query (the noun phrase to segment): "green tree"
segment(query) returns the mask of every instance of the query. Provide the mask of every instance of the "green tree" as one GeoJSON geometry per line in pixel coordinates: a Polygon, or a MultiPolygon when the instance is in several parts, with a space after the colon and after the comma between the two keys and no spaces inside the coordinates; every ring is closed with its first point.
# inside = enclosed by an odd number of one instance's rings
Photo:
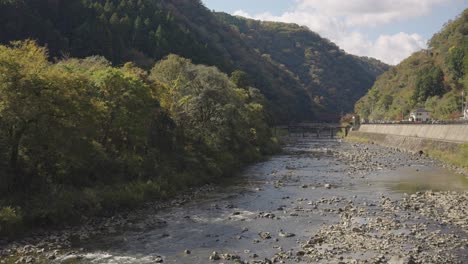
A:
{"type": "Polygon", "coordinates": [[[109,22],[109,23],[113,28],[114,30],[118,30],[120,26],[120,19],[118,14],[116,13],[112,13],[114,14],[110,17],[109,22]]]}
{"type": "Polygon", "coordinates": [[[243,71],[239,70],[235,70],[231,75],[231,80],[237,87],[247,89],[247,88],[249,85],[248,74],[243,71]]]}
{"type": "Polygon", "coordinates": [[[444,94],[445,90],[443,82],[443,78],[444,76],[442,70],[438,67],[433,67],[429,69],[419,72],[416,83],[416,89],[413,94],[412,99],[414,104],[423,103],[425,102],[427,98],[434,96],[440,96],[444,94]]]}
{"type": "Polygon", "coordinates": [[[449,68],[453,74],[453,78],[456,80],[463,78],[464,74],[465,74],[464,59],[465,55],[463,49],[456,47],[454,47],[450,49],[448,59],[449,68]]]}

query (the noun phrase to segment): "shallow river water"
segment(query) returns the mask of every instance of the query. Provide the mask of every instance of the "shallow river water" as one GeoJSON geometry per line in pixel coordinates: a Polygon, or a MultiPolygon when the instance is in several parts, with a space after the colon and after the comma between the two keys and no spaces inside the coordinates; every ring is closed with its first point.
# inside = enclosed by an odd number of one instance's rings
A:
{"type": "MultiPolygon", "coordinates": [[[[324,205],[320,211],[313,203],[322,199],[336,198],[370,206],[384,196],[397,199],[408,193],[425,190],[466,190],[467,186],[466,178],[441,168],[427,160],[410,159],[408,153],[395,156],[376,156],[372,162],[384,166],[371,170],[349,171],[350,164],[338,158],[335,152],[345,150],[351,146],[347,143],[302,140],[292,143],[286,147],[284,153],[247,168],[237,180],[208,193],[202,195],[195,200],[178,207],[161,210],[144,217],[161,219],[161,225],[145,230],[124,230],[112,235],[107,235],[74,245],[83,248],[81,262],[104,263],[139,263],[159,261],[166,263],[209,263],[212,252],[227,253],[245,260],[262,260],[274,256],[279,250],[294,252],[300,251],[300,242],[309,240],[323,225],[337,224],[339,217],[333,210],[340,203],[324,205]],[[262,238],[261,232],[268,232],[271,238],[262,238]],[[388,168],[384,165],[391,162],[397,168],[388,168]],[[333,209],[327,213],[327,206],[333,209]]],[[[220,262],[230,263],[228,257],[220,262]]]]}
{"type": "MultiPolygon", "coordinates": [[[[467,179],[442,168],[435,162],[412,155],[388,150],[374,145],[356,148],[353,144],[328,141],[295,140],[286,146],[284,153],[249,167],[233,180],[223,186],[218,186],[211,191],[201,194],[195,199],[182,205],[160,210],[149,210],[131,227],[115,230],[108,234],[73,241],[71,248],[50,261],[60,263],[235,263],[241,259],[247,263],[266,263],[281,251],[294,257],[280,259],[285,263],[311,262],[330,263],[336,262],[303,257],[303,247],[321,228],[340,223],[340,213],[344,204],[360,205],[371,212],[382,197],[397,200],[415,192],[428,190],[465,192],[468,186],[467,179]],[[158,224],[138,227],[138,221],[145,222],[149,219],[158,224]],[[351,159],[342,158],[349,150],[354,153],[351,159]]],[[[453,251],[457,261],[463,263],[468,254],[463,246],[453,251]]],[[[442,232],[451,232],[466,238],[466,230],[452,226],[443,228],[442,232]]],[[[344,255],[354,259],[370,258],[365,250],[344,255]]],[[[388,263],[375,261],[370,263],[388,263]]],[[[360,221],[357,216],[353,221],[360,221]]]]}

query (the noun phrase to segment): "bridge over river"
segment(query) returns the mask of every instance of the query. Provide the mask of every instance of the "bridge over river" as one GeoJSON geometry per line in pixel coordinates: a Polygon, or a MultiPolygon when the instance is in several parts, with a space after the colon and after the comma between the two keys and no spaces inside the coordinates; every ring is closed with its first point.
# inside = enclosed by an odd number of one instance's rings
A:
{"type": "Polygon", "coordinates": [[[281,134],[279,131],[287,131],[287,136],[293,136],[321,138],[329,138],[333,139],[337,137],[339,132],[341,132],[343,136],[347,136],[349,132],[351,127],[333,123],[296,123],[298,124],[293,124],[281,126],[275,126],[275,135],[277,136],[281,134]]]}

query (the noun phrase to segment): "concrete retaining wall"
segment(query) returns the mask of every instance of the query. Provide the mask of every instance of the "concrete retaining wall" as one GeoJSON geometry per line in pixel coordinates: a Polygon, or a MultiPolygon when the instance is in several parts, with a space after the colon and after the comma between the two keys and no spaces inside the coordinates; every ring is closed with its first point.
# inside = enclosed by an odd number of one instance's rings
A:
{"type": "Polygon", "coordinates": [[[463,142],[468,142],[468,124],[452,124],[448,125],[428,124],[422,124],[418,125],[414,124],[378,124],[374,125],[368,124],[362,124],[358,130],[359,132],[368,133],[390,135],[428,139],[442,141],[450,141],[462,143],[463,142]]]}

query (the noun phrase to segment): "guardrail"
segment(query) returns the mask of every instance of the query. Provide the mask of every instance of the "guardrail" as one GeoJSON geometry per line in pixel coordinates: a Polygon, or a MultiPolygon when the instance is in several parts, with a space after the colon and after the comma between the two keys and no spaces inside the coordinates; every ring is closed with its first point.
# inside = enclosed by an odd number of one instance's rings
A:
{"type": "Polygon", "coordinates": [[[422,122],[402,121],[380,121],[364,122],[360,124],[363,125],[367,124],[374,125],[380,125],[378,124],[386,125],[390,125],[394,124],[396,125],[400,124],[411,125],[435,125],[439,124],[441,125],[462,124],[467,124],[468,126],[468,120],[436,120],[432,121],[422,122]]]}

